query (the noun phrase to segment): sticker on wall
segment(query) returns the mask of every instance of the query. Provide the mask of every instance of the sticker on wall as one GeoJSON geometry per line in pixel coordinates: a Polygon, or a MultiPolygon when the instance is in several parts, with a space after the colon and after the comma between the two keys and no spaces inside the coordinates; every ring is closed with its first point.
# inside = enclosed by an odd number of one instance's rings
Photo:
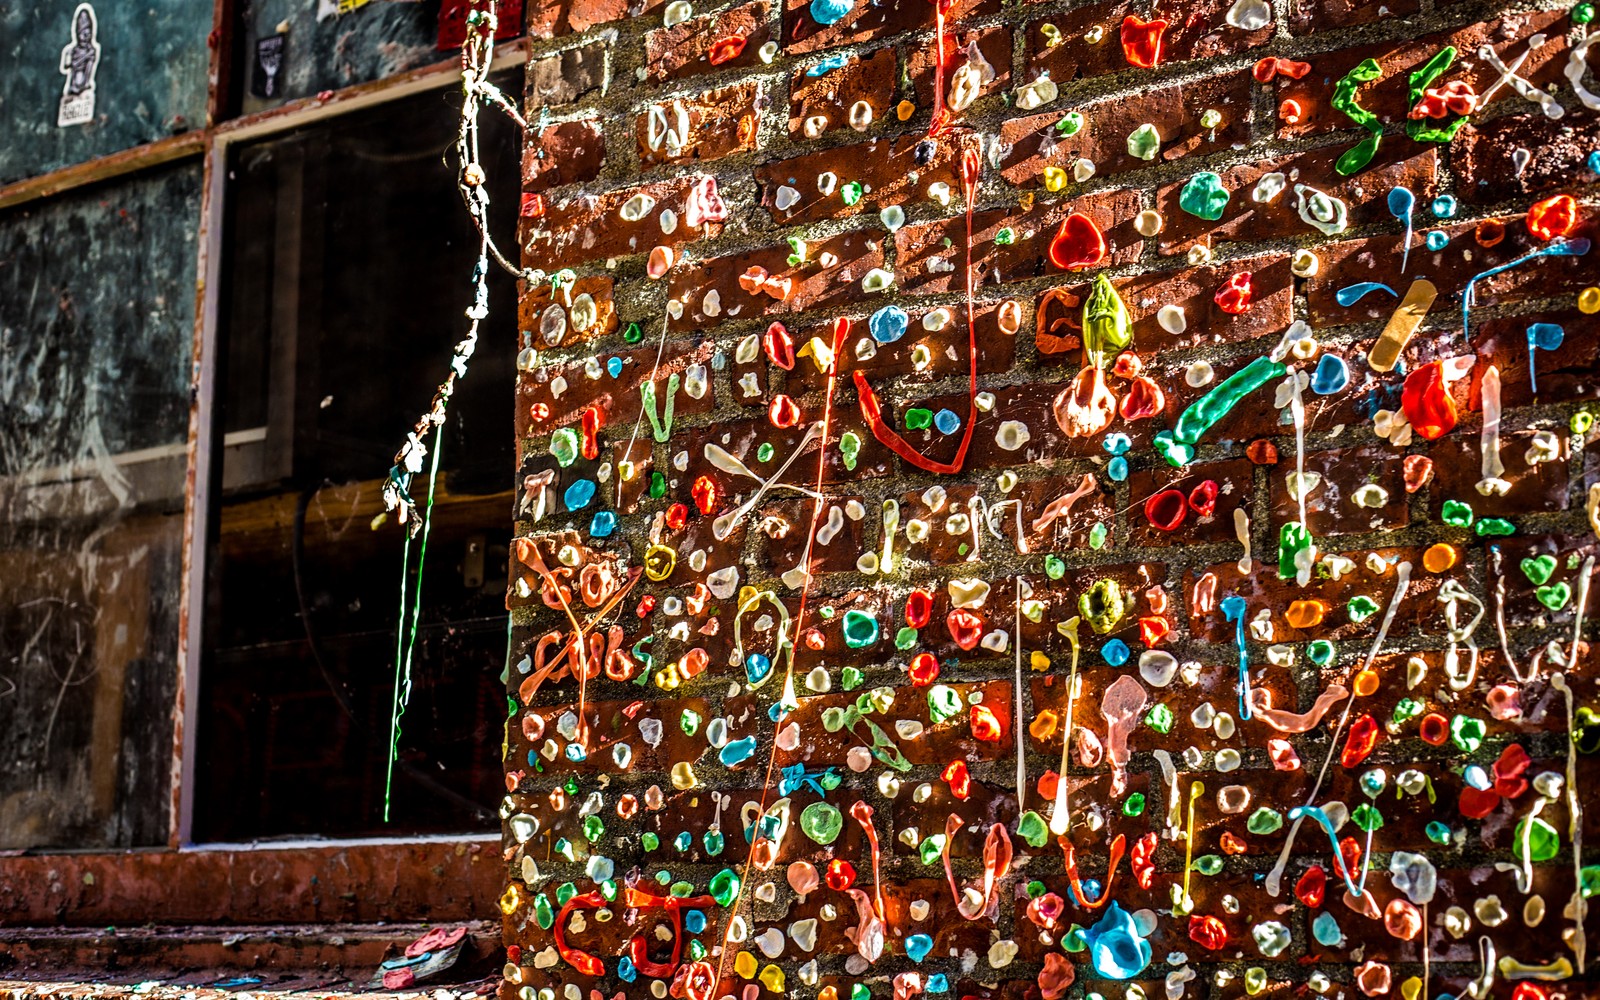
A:
{"type": "Polygon", "coordinates": [[[281,76],[286,54],[287,34],[279,33],[259,39],[256,45],[256,57],[251,86],[252,95],[264,98],[274,98],[280,95],[281,76]]]}
{"type": "Polygon", "coordinates": [[[89,123],[94,119],[95,99],[95,76],[101,57],[101,46],[98,41],[97,19],[93,7],[85,2],[77,6],[72,19],[72,40],[61,50],[60,71],[66,78],[58,113],[58,127],[67,127],[89,123]]]}

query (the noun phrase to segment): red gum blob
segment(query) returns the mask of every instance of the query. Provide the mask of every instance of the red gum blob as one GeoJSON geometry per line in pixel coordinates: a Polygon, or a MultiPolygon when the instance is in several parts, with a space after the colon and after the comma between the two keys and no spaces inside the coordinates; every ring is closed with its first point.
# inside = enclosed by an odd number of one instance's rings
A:
{"type": "Polygon", "coordinates": [[[1351,724],[1344,749],[1341,753],[1341,765],[1347,768],[1356,767],[1369,756],[1381,738],[1381,729],[1370,714],[1364,714],[1351,724]]]}
{"type": "Polygon", "coordinates": [[[931,617],[933,601],[931,594],[919,589],[911,592],[907,598],[905,610],[905,620],[910,627],[920,629],[927,625],[931,617]]]}
{"type": "Polygon", "coordinates": [[[1294,894],[1300,902],[1310,908],[1318,908],[1324,903],[1326,892],[1326,873],[1320,865],[1312,865],[1295,884],[1294,894]]]}
{"type": "Polygon", "coordinates": [[[1455,404],[1448,390],[1443,361],[1433,361],[1414,369],[1405,379],[1402,392],[1402,408],[1405,416],[1420,437],[1426,440],[1435,440],[1455,427],[1458,419],[1455,404]]]}
{"type": "Polygon", "coordinates": [[[1119,412],[1124,419],[1130,421],[1152,417],[1162,412],[1165,406],[1164,392],[1157,383],[1147,377],[1140,375],[1132,378],[1125,395],[1119,403],[1119,412]]]}
{"type": "Polygon", "coordinates": [[[1249,310],[1253,300],[1252,276],[1250,272],[1240,272],[1231,276],[1215,293],[1214,300],[1221,310],[1231,315],[1239,315],[1249,310]]]}
{"type": "Polygon", "coordinates": [[[1537,238],[1546,241],[1568,235],[1576,225],[1578,218],[1578,205],[1571,195],[1561,194],[1539,201],[1530,207],[1526,222],[1529,232],[1537,238]]]}
{"type": "Polygon", "coordinates": [[[1105,257],[1107,250],[1104,238],[1097,226],[1088,216],[1075,212],[1064,219],[1058,233],[1050,244],[1049,255],[1053,264],[1064,270],[1075,271],[1097,264],[1105,257]]]}
{"type": "Polygon", "coordinates": [[[962,650],[969,651],[976,647],[981,639],[984,631],[983,621],[978,615],[966,609],[954,609],[947,616],[947,627],[952,638],[962,650]]]}
{"type": "Polygon", "coordinates": [[[1309,63],[1273,57],[1260,59],[1252,68],[1251,74],[1258,82],[1267,83],[1279,75],[1295,79],[1302,79],[1312,70],[1309,63]]]}
{"type": "Polygon", "coordinates": [[[1188,512],[1188,503],[1182,492],[1176,489],[1168,489],[1149,497],[1144,504],[1144,515],[1153,527],[1163,531],[1173,531],[1181,526],[1188,512]]]}
{"type": "Polygon", "coordinates": [[[772,363],[785,370],[792,370],[795,364],[796,352],[792,337],[782,323],[774,322],[768,328],[763,339],[764,349],[772,363]]]}
{"type": "Polygon", "coordinates": [[[1208,517],[1213,514],[1219,490],[1218,484],[1213,480],[1207,479],[1190,491],[1187,499],[1189,507],[1200,517],[1208,517]]]}
{"type": "Polygon", "coordinates": [[[1126,60],[1132,66],[1142,68],[1152,68],[1158,65],[1161,59],[1164,33],[1170,24],[1167,20],[1158,18],[1148,21],[1130,13],[1124,20],[1121,27],[1120,38],[1126,60]]]}

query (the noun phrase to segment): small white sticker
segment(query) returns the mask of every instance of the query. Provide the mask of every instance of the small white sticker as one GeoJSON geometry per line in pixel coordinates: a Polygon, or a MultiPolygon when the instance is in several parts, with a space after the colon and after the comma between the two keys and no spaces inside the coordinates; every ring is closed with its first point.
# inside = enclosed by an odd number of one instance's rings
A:
{"type": "Polygon", "coordinates": [[[80,3],[74,12],[71,28],[71,41],[61,50],[60,71],[66,78],[58,114],[58,127],[67,127],[90,123],[95,117],[95,78],[101,56],[101,47],[97,37],[97,20],[93,7],[88,3],[80,3]]]}

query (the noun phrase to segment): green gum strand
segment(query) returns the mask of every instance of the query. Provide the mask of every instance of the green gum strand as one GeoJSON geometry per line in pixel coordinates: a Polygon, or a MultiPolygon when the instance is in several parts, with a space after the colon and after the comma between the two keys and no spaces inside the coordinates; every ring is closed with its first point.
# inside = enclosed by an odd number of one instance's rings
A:
{"type": "Polygon", "coordinates": [[[1366,167],[1376,154],[1383,125],[1374,113],[1360,106],[1355,97],[1360,85],[1379,79],[1382,75],[1381,67],[1374,59],[1368,58],[1354,68],[1336,83],[1331,103],[1333,107],[1347,115],[1358,125],[1368,130],[1370,135],[1340,156],[1335,169],[1342,175],[1349,176],[1366,167]]]}
{"type": "Polygon", "coordinates": [[[681,376],[675,373],[669,377],[666,392],[667,396],[663,415],[657,416],[657,398],[653,381],[646,381],[641,388],[641,405],[651,426],[654,440],[658,442],[665,442],[669,440],[674,419],[675,405],[675,397],[681,385],[681,376]]]}
{"type": "Polygon", "coordinates": [[[1185,410],[1172,430],[1159,432],[1154,441],[1156,450],[1174,467],[1182,467],[1193,459],[1196,444],[1203,435],[1244,397],[1285,372],[1286,366],[1263,355],[1220,383],[1185,410]]]}
{"type": "MultiPolygon", "coordinates": [[[[1454,47],[1447,46],[1436,54],[1424,65],[1409,75],[1409,106],[1414,107],[1423,97],[1426,90],[1455,63],[1457,52],[1454,47]]],[[[1462,116],[1447,125],[1442,126],[1434,124],[1432,119],[1408,119],[1405,126],[1407,135],[1415,141],[1439,143],[1450,142],[1468,120],[1468,116],[1462,116]]]]}

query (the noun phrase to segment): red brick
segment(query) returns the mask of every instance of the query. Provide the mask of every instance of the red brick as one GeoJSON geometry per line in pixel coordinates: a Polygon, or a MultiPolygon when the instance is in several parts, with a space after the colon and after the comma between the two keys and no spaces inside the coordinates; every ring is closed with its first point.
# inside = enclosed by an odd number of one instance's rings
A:
{"type": "Polygon", "coordinates": [[[647,75],[653,82],[681,78],[715,70],[745,69],[760,66],[759,50],[771,37],[772,0],[755,0],[717,13],[700,15],[669,28],[656,28],[645,35],[645,51],[647,75]],[[744,38],[745,44],[739,56],[713,67],[708,59],[714,45],[721,40],[737,36],[744,38]]]}
{"type": "Polygon", "coordinates": [[[807,154],[758,166],[753,173],[761,191],[760,202],[780,225],[839,218],[928,198],[929,187],[944,182],[958,198],[961,190],[960,163],[963,148],[976,148],[976,137],[960,134],[936,140],[913,136],[881,139],[807,154]],[[783,212],[775,208],[779,190],[787,185],[800,193],[800,200],[783,212]],[[845,205],[840,189],[850,182],[861,183],[865,191],[855,205],[845,205]],[[831,171],[837,180],[831,195],[819,191],[818,177],[831,171]],[[932,151],[925,165],[918,166],[918,148],[932,151]]]}
{"type": "Polygon", "coordinates": [[[1571,113],[1555,121],[1538,112],[1504,116],[1483,124],[1471,123],[1462,128],[1450,146],[1451,160],[1459,179],[1455,196],[1468,203],[1493,203],[1515,198],[1538,197],[1595,183],[1597,177],[1587,167],[1587,156],[1600,147],[1600,118],[1586,116],[1575,119],[1571,113]],[[1519,171],[1514,158],[1519,150],[1530,154],[1526,165],[1519,171]]]}
{"type": "Polygon", "coordinates": [[[1126,0],[1105,0],[1028,22],[1023,79],[1032,79],[1046,71],[1057,85],[1123,71],[1148,74],[1152,71],[1129,66],[1120,43],[1120,27],[1130,13],[1151,19],[1164,18],[1170,23],[1163,37],[1161,66],[1197,59],[1231,55],[1265,44],[1273,35],[1272,26],[1248,33],[1227,25],[1224,18],[1234,0],[1159,0],[1153,8],[1126,0]],[[1059,30],[1062,43],[1052,46],[1040,29],[1049,23],[1059,30]],[[1104,36],[1098,44],[1090,44],[1083,36],[1092,27],[1103,28],[1104,36]]]}
{"type": "Polygon", "coordinates": [[[682,317],[671,322],[672,330],[707,329],[726,320],[764,316],[780,316],[806,310],[860,301],[867,296],[860,285],[867,272],[884,264],[879,234],[856,231],[808,243],[808,263],[792,268],[786,262],[791,253],[787,244],[714,258],[688,260],[676,267],[670,277],[670,295],[685,305],[682,317]],[[763,267],[769,274],[791,276],[794,285],[788,299],[782,302],[762,293],[750,294],[741,289],[737,279],[753,266],[763,267]],[[705,296],[714,289],[721,295],[721,313],[715,317],[704,312],[705,296]],[[831,254],[839,260],[833,267],[823,267],[819,262],[823,254],[831,254]]]}
{"type": "MultiPolygon", "coordinates": [[[[972,264],[975,287],[1025,280],[1050,274],[1067,276],[1049,262],[1048,248],[1062,221],[1075,210],[1089,216],[1103,232],[1108,246],[1107,264],[1129,263],[1137,259],[1144,241],[1133,228],[1133,218],[1138,212],[1138,192],[1131,190],[1117,190],[1085,195],[1071,202],[1039,203],[1022,214],[998,210],[974,212],[972,224],[972,264]],[[995,242],[996,235],[1006,227],[1013,231],[1014,241],[1004,246],[995,242]]],[[[904,227],[894,235],[897,262],[897,282],[907,293],[924,294],[958,291],[964,287],[966,231],[965,216],[955,216],[948,219],[904,227]],[[950,265],[947,270],[929,266],[934,260],[950,265]]]]}
{"type": "Polygon", "coordinates": [[[1129,500],[1129,543],[1136,546],[1160,547],[1234,542],[1233,510],[1242,506],[1248,507],[1254,493],[1254,466],[1244,458],[1212,463],[1199,463],[1180,471],[1161,463],[1158,467],[1133,471],[1128,478],[1129,500]],[[1204,517],[1191,510],[1180,527],[1172,531],[1164,531],[1154,527],[1144,515],[1144,504],[1147,499],[1167,489],[1175,488],[1187,495],[1207,480],[1215,481],[1219,488],[1213,513],[1204,517]]]}
{"type": "Polygon", "coordinates": [[[1419,11],[1419,0],[1305,0],[1292,0],[1289,28],[1295,35],[1304,35],[1326,30],[1370,23],[1389,18],[1413,15],[1419,11]]]}
{"type": "MultiPolygon", "coordinates": [[[[531,0],[528,15],[528,33],[535,38],[550,38],[570,33],[587,31],[591,27],[621,20],[630,14],[630,0],[531,0]]],[[[660,1],[651,6],[661,6],[660,1]]]]}
{"type": "Polygon", "coordinates": [[[1124,172],[1191,155],[1204,155],[1249,140],[1252,80],[1246,73],[1237,73],[1141,92],[1138,96],[1113,98],[1075,108],[1064,103],[1033,116],[1008,120],[1001,127],[1001,143],[1011,148],[1002,165],[1002,175],[1013,184],[1032,187],[1040,184],[1044,166],[1059,166],[1069,171],[1078,158],[1087,158],[1095,164],[1097,177],[1124,172]],[[1148,163],[1127,153],[1127,137],[1144,123],[1154,124],[1163,141],[1157,159],[1148,163]],[[1070,109],[1083,112],[1087,124],[1074,136],[1062,137],[1055,126],[1070,109]],[[1223,123],[1217,130],[1202,130],[1199,119],[1208,108],[1222,113],[1223,123]]]}
{"type": "MultiPolygon", "coordinates": [[[[1313,70],[1300,81],[1279,77],[1276,83],[1276,103],[1293,98],[1303,110],[1298,123],[1286,123],[1279,110],[1278,133],[1290,137],[1354,128],[1352,120],[1330,104],[1335,84],[1358,64],[1368,58],[1376,59],[1384,74],[1378,81],[1360,87],[1357,102],[1385,122],[1404,122],[1410,109],[1408,76],[1449,44],[1458,48],[1458,62],[1441,80],[1463,79],[1480,95],[1499,77],[1476,53],[1480,44],[1491,43],[1506,62],[1514,62],[1526,48],[1525,40],[1534,33],[1545,32],[1548,40],[1524,63],[1520,74],[1545,87],[1562,81],[1561,72],[1566,63],[1565,10],[1513,15],[1419,38],[1350,48],[1306,57],[1313,70]]],[[[1508,85],[1497,90],[1490,103],[1522,100],[1508,85]]],[[[1408,143],[1402,136],[1384,137],[1383,143],[1408,143]]]]}
{"type": "Polygon", "coordinates": [[[607,85],[607,43],[603,40],[597,40],[573,49],[531,60],[528,65],[525,89],[525,109],[529,115],[541,108],[571,103],[607,85]]]}
{"type": "MultiPolygon", "coordinates": [[[[1600,399],[1600,336],[1600,319],[1571,309],[1491,319],[1473,324],[1472,351],[1479,359],[1470,377],[1461,381],[1470,383],[1464,398],[1476,406],[1482,374],[1490,364],[1497,366],[1501,377],[1502,406],[1509,407],[1600,399]],[[1526,329],[1534,322],[1555,323],[1567,333],[1557,351],[1538,350],[1536,360],[1537,393],[1530,379],[1526,329]]],[[[1463,353],[1459,339],[1453,338],[1437,352],[1463,353]]]]}
{"type": "MultiPolygon", "coordinates": [[[[1434,462],[1434,478],[1430,493],[1435,518],[1445,498],[1467,502],[1478,517],[1509,517],[1514,519],[1527,514],[1561,511],[1568,507],[1568,463],[1564,457],[1530,466],[1525,459],[1533,430],[1503,428],[1500,435],[1500,457],[1505,469],[1503,477],[1513,485],[1504,496],[1483,496],[1475,487],[1482,477],[1480,437],[1476,420],[1431,443],[1428,453],[1434,462]]],[[[1563,440],[1565,435],[1560,428],[1552,428],[1563,440]]]]}
{"type": "MultiPolygon", "coordinates": [[[[1429,315],[1446,324],[1458,324],[1461,299],[1467,281],[1475,275],[1522,256],[1541,245],[1528,233],[1522,216],[1501,217],[1506,238],[1491,249],[1478,245],[1473,236],[1477,223],[1463,222],[1437,227],[1451,236],[1448,246],[1435,253],[1422,245],[1422,231],[1414,235],[1407,274],[1399,274],[1401,236],[1382,236],[1325,245],[1317,250],[1323,262],[1318,274],[1307,281],[1306,290],[1312,325],[1388,320],[1399,300],[1382,292],[1373,293],[1348,308],[1339,306],[1334,296],[1338,289],[1360,282],[1386,282],[1402,296],[1414,277],[1428,276],[1440,293],[1429,315]]],[[[1476,285],[1479,302],[1503,304],[1578,290],[1593,283],[1594,273],[1587,257],[1538,258],[1476,285]]],[[[1597,226],[1586,219],[1572,235],[1593,239],[1597,226]]]]}
{"type": "Polygon", "coordinates": [[[850,110],[858,101],[865,101],[872,109],[872,123],[881,123],[893,114],[898,79],[896,51],[887,47],[864,57],[853,57],[843,66],[814,77],[808,74],[809,67],[796,68],[791,85],[789,128],[791,138],[801,139],[806,121],[814,117],[826,119],[824,132],[850,127],[850,110]]]}
{"type": "Polygon", "coordinates": [[[634,130],[638,154],[642,164],[704,162],[736,152],[756,149],[760,113],[766,102],[760,82],[751,81],[693,96],[658,102],[637,117],[634,130]],[[660,137],[654,149],[650,144],[651,120],[654,115],[660,137]],[[673,152],[673,141],[665,137],[667,132],[676,137],[677,153],[673,152]],[[680,121],[687,125],[680,136],[678,131],[680,121]]]}
{"type": "MultiPolygon", "coordinates": [[[[1002,27],[972,30],[947,30],[945,92],[947,99],[951,93],[953,76],[967,61],[967,51],[973,42],[977,43],[979,51],[994,70],[995,78],[981,89],[979,98],[1011,89],[1011,68],[1013,44],[1011,30],[1002,27]]],[[[908,50],[906,75],[911,80],[917,105],[922,108],[932,108],[937,60],[934,45],[913,46],[908,50]]]]}
{"type": "Polygon", "coordinates": [[[1333,165],[1342,149],[1321,149],[1291,156],[1243,164],[1217,171],[1231,196],[1221,219],[1210,222],[1181,209],[1179,199],[1186,180],[1167,185],[1157,191],[1156,207],[1165,221],[1160,237],[1160,253],[1184,253],[1199,242],[1217,248],[1230,243],[1315,235],[1316,231],[1299,216],[1295,184],[1306,184],[1346,203],[1352,228],[1392,222],[1386,201],[1388,191],[1397,185],[1409,188],[1417,197],[1417,225],[1437,190],[1437,152],[1428,147],[1403,160],[1393,158],[1400,154],[1397,148],[1382,147],[1374,166],[1348,178],[1338,174],[1333,165]],[[1268,203],[1257,202],[1252,195],[1257,182],[1266,174],[1275,172],[1285,175],[1287,183],[1277,197],[1268,203]]]}
{"type": "Polygon", "coordinates": [[[554,187],[593,180],[599,173],[605,158],[605,144],[600,122],[594,118],[556,124],[532,131],[523,155],[523,191],[542,192],[554,187]]]}
{"type": "MultiPolygon", "coordinates": [[[[1152,359],[1158,352],[1253,340],[1260,337],[1280,335],[1292,320],[1294,282],[1287,255],[1271,254],[1215,266],[1168,271],[1152,271],[1111,279],[1132,320],[1133,352],[1152,359]],[[1251,272],[1254,297],[1250,310],[1236,316],[1225,312],[1215,303],[1215,293],[1234,273],[1251,272]],[[1169,334],[1159,325],[1156,314],[1168,304],[1183,307],[1188,325],[1181,334],[1169,334]]],[[[1060,343],[1061,331],[1045,331],[1037,346],[1042,354],[1067,353],[1075,362],[1077,345],[1060,343]]],[[[1091,286],[1088,280],[1062,285],[1081,302],[1087,298],[1091,286]]],[[[1072,309],[1066,313],[1074,331],[1078,328],[1082,310],[1072,309]]]]}
{"type": "MultiPolygon", "coordinates": [[[[933,7],[924,0],[881,0],[877,3],[857,3],[849,13],[831,26],[822,26],[811,17],[809,10],[811,0],[784,0],[784,50],[793,54],[807,53],[837,45],[856,44],[894,36],[907,31],[919,30],[931,33],[935,28],[933,7]]],[[[945,18],[947,29],[972,18],[989,16],[1000,11],[1000,0],[954,0],[945,18]]]]}
{"type": "Polygon", "coordinates": [[[550,347],[567,346],[614,332],[618,326],[612,281],[608,276],[581,277],[557,294],[553,294],[552,285],[547,282],[530,289],[524,288],[519,298],[518,311],[518,329],[531,332],[535,349],[542,350],[550,347]],[[596,303],[596,320],[588,329],[580,332],[573,327],[569,309],[572,301],[587,293],[596,303]],[[554,301],[567,319],[561,339],[555,344],[548,343],[542,335],[541,318],[554,301]]]}
{"type": "Polygon", "coordinates": [[[544,215],[537,219],[523,219],[519,230],[525,266],[553,271],[585,262],[647,253],[656,245],[675,246],[721,232],[721,223],[706,223],[698,229],[690,229],[683,220],[685,202],[691,188],[700,180],[700,175],[689,175],[596,194],[581,191],[567,196],[548,206],[544,215]],[[645,193],[656,200],[653,208],[635,223],[622,219],[620,209],[637,193],[645,193]],[[666,209],[676,213],[678,220],[673,233],[663,233],[660,218],[666,209]]]}
{"type": "MultiPolygon", "coordinates": [[[[1314,537],[1396,530],[1406,527],[1409,522],[1408,495],[1405,491],[1402,465],[1405,453],[1387,446],[1307,452],[1304,459],[1305,473],[1321,476],[1319,485],[1307,493],[1305,500],[1307,528],[1314,537]],[[1356,490],[1368,484],[1376,484],[1388,492],[1387,502],[1378,508],[1362,508],[1350,499],[1356,490]]],[[[1299,520],[1299,507],[1288,492],[1288,473],[1294,470],[1293,454],[1289,452],[1272,472],[1273,538],[1283,523],[1299,520]]]]}

